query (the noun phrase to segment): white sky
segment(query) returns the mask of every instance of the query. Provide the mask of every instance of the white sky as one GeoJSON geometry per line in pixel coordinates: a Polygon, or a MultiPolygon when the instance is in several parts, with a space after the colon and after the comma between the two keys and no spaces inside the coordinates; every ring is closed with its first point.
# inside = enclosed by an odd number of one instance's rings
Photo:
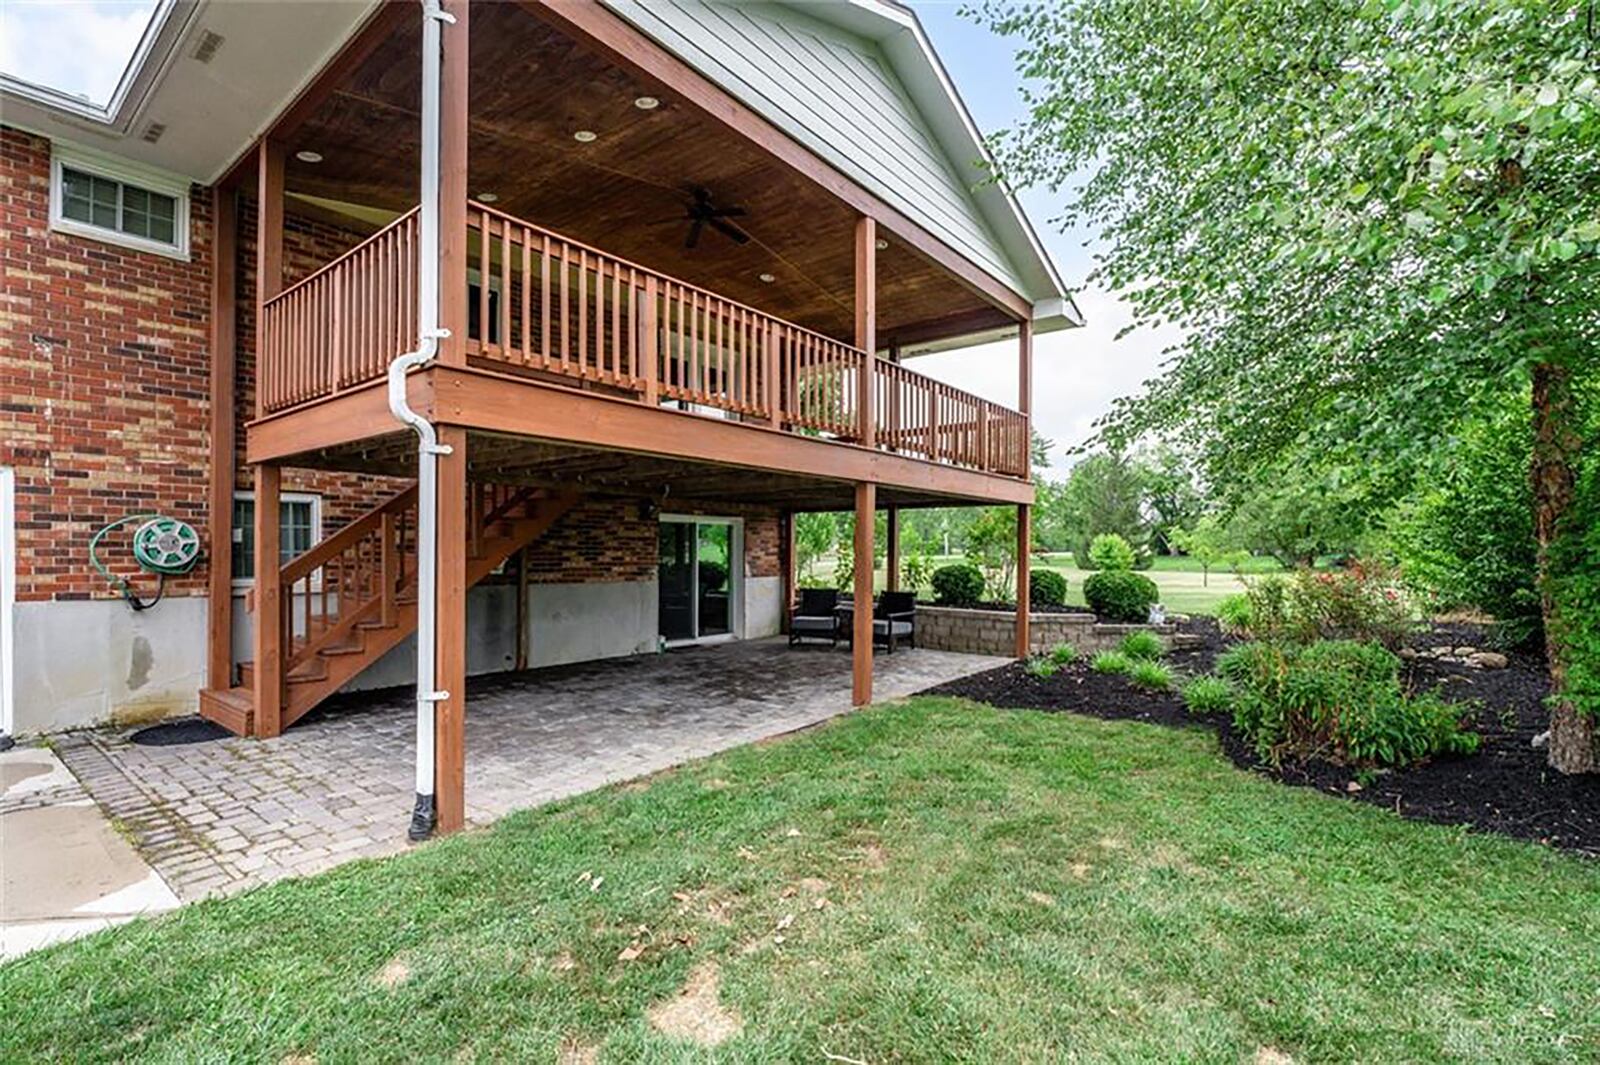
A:
{"type": "MultiPolygon", "coordinates": [[[[1062,197],[1031,189],[1022,194],[1024,206],[1055,261],[1089,323],[1087,327],[1040,337],[1035,347],[1034,426],[1056,444],[1057,477],[1061,471],[1060,451],[1086,440],[1096,419],[1118,397],[1133,393],[1158,371],[1162,349],[1180,339],[1177,331],[1139,332],[1117,341],[1116,335],[1130,320],[1126,306],[1105,291],[1081,288],[1091,267],[1085,233],[1061,234],[1050,223],[1060,210],[1062,197]]],[[[0,0],[0,70],[103,103],[109,98],[156,3],[149,0],[0,0]]],[[[988,132],[1017,123],[1024,113],[1010,44],[960,17],[955,0],[911,0],[979,127],[988,132]]],[[[1008,406],[1017,402],[1014,342],[917,358],[916,369],[1008,406]]]]}

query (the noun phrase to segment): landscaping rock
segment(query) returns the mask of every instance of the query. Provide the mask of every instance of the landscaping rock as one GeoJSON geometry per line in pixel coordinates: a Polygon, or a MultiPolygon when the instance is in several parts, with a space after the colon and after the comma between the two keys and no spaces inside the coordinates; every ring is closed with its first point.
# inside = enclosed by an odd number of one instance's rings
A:
{"type": "Polygon", "coordinates": [[[1432,647],[1429,652],[1430,657],[1441,658],[1450,656],[1453,650],[1452,646],[1445,645],[1432,647]]]}
{"type": "Polygon", "coordinates": [[[1458,646],[1454,648],[1453,654],[1458,657],[1468,658],[1477,653],[1478,649],[1472,646],[1458,646]]]}
{"type": "Polygon", "coordinates": [[[1477,668],[1486,669],[1504,669],[1508,667],[1509,661],[1506,655],[1495,652],[1485,652],[1479,651],[1471,654],[1468,659],[1469,664],[1477,668]]]}
{"type": "Polygon", "coordinates": [[[1402,647],[1398,653],[1401,658],[1407,660],[1413,660],[1419,658],[1419,653],[1416,649],[1409,647],[1402,647]]]}

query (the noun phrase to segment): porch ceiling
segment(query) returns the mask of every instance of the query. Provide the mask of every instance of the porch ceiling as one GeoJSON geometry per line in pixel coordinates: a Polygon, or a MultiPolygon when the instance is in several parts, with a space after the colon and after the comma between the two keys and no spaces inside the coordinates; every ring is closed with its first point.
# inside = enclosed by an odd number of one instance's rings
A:
{"type": "MultiPolygon", "coordinates": [[[[848,510],[854,508],[853,482],[670,458],[475,431],[468,438],[469,480],[578,489],[592,494],[651,499],[668,510],[677,502],[759,505],[813,511],[848,510]]],[[[409,433],[398,433],[298,455],[293,465],[324,469],[404,477],[415,475],[415,437],[409,433]]],[[[883,484],[878,487],[878,505],[906,507],[981,505],[993,501],[911,490],[883,484]]]]}
{"type": "MultiPolygon", "coordinates": [[[[854,214],[851,208],[663,89],[619,68],[515,3],[474,5],[471,20],[469,187],[474,194],[493,193],[506,212],[847,342],[854,330],[854,214]],[[741,206],[747,213],[734,220],[752,239],[742,246],[708,227],[694,249],[685,248],[686,206],[695,187],[706,189],[716,204],[741,206]],[[641,95],[661,100],[653,111],[634,106],[641,95]],[[598,134],[591,144],[573,139],[579,129],[598,134]]],[[[287,190],[343,203],[401,211],[417,201],[419,28],[409,22],[356,68],[288,142],[287,190]],[[323,156],[315,165],[294,158],[303,149],[323,156]]],[[[880,343],[973,333],[1009,324],[1007,318],[946,270],[893,240],[878,255],[878,322],[880,343]]]]}

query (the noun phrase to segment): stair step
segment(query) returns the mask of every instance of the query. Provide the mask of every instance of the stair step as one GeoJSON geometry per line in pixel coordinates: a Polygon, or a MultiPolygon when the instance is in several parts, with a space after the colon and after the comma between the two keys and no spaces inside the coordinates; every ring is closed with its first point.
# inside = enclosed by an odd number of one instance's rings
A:
{"type": "Polygon", "coordinates": [[[252,732],[253,718],[253,695],[249,690],[242,688],[225,689],[205,689],[200,692],[199,709],[202,717],[219,725],[238,735],[248,735],[252,732]]]}
{"type": "Polygon", "coordinates": [[[365,652],[366,646],[364,641],[355,643],[330,646],[318,649],[318,654],[335,656],[344,655],[361,654],[365,652]]]}

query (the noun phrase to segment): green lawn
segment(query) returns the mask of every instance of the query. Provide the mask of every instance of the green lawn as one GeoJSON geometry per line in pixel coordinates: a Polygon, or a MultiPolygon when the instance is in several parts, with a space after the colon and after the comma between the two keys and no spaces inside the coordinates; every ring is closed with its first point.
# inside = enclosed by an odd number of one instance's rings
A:
{"type": "Polygon", "coordinates": [[[1121,1060],[1248,1061],[1268,1047],[1297,1061],[1593,1060],[1600,1055],[1600,866],[1520,843],[1403,821],[1385,811],[1278,785],[1231,768],[1208,733],[985,708],[925,697],[852,715],[796,738],[733,751],[664,775],[510,817],[493,829],[134,924],[0,966],[0,1060],[550,1061],[598,1047],[600,1060],[683,1060],[699,1048],[654,1030],[647,1018],[689,981],[699,994],[698,1026],[737,1032],[711,1055],[735,1061],[1121,1060]]]}
{"type": "MultiPolygon", "coordinates": [[[[1160,588],[1162,602],[1171,613],[1212,614],[1218,602],[1226,596],[1243,591],[1246,585],[1228,568],[1216,568],[1207,577],[1190,558],[1157,558],[1147,574],[1160,588]]],[[[1071,553],[1053,553],[1035,557],[1034,567],[1055,570],[1067,578],[1069,586],[1068,602],[1074,606],[1085,607],[1082,585],[1090,573],[1076,568],[1071,553]]],[[[1272,559],[1251,559],[1245,570],[1248,575],[1280,571],[1281,567],[1272,559]]],[[[818,560],[814,570],[815,581],[832,582],[835,564],[833,559],[818,560]]],[[[965,561],[963,556],[934,556],[929,561],[935,566],[965,561]]],[[[876,587],[885,587],[885,572],[881,567],[876,573],[876,587]]],[[[923,595],[930,594],[928,589],[921,589],[923,595]]]]}

